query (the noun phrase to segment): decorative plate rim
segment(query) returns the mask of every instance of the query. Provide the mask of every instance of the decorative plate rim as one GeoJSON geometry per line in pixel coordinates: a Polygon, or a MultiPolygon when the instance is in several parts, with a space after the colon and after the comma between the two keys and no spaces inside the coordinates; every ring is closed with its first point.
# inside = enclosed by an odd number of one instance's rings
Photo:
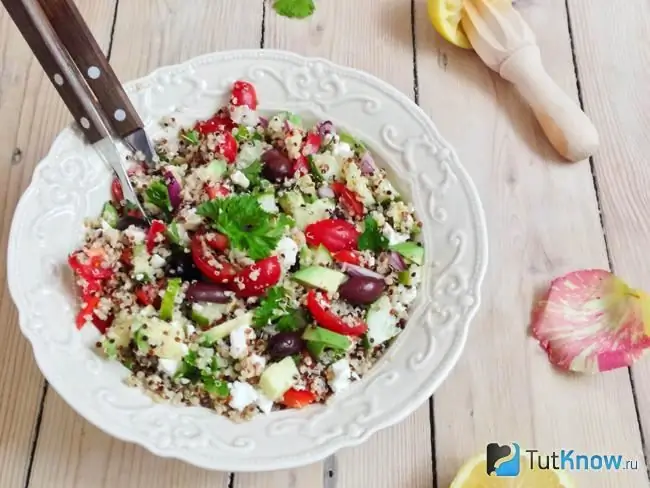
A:
{"type": "Polygon", "coordinates": [[[391,409],[383,420],[370,424],[361,435],[354,437],[337,438],[299,455],[253,463],[240,462],[237,466],[215,466],[204,458],[196,459],[190,450],[176,451],[159,448],[155,443],[135,432],[121,431],[108,422],[102,423],[81,413],[82,408],[59,387],[66,379],[57,377],[43,365],[39,356],[39,345],[27,330],[25,323],[25,310],[20,307],[16,295],[20,275],[12,258],[16,253],[18,228],[21,224],[16,217],[22,214],[32,192],[36,191],[36,181],[45,162],[55,157],[55,152],[59,145],[64,143],[67,136],[78,134],[73,123],[64,128],[54,140],[49,151],[36,166],[29,185],[22,195],[15,209],[10,231],[7,255],[7,278],[10,294],[18,310],[20,329],[31,345],[36,363],[48,382],[74,411],[99,429],[120,440],[141,446],[159,457],[178,459],[205,469],[241,472],[270,471],[293,468],[322,460],[342,448],[356,446],[365,442],[375,433],[400,422],[411,414],[427,400],[447,377],[459,359],[467,340],[470,324],[475,317],[481,302],[481,291],[488,265],[488,241],[485,215],[479,194],[472,179],[460,161],[453,147],[442,138],[431,118],[413,101],[390,84],[371,74],[318,57],[306,57],[288,51],[261,49],[244,49],[217,52],[198,56],[181,63],[160,67],[145,76],[128,82],[124,84],[127,93],[132,94],[155,82],[161,76],[181,73],[194,67],[234,59],[249,60],[290,60],[305,64],[312,63],[325,65],[333,72],[352,76],[382,91],[400,104],[436,137],[436,142],[448,151],[453,173],[458,179],[469,200],[469,206],[472,213],[476,245],[476,260],[471,289],[474,300],[460,323],[456,325],[451,344],[435,370],[435,374],[404,406],[391,409]]]}

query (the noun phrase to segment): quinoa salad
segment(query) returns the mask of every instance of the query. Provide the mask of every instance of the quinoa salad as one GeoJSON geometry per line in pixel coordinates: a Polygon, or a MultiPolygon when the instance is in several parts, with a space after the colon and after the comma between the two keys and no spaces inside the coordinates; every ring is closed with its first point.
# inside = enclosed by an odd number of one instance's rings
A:
{"type": "Polygon", "coordinates": [[[147,166],[137,155],[129,160],[129,177],[148,214],[149,222],[124,197],[117,177],[111,185],[111,195],[98,218],[87,220],[83,245],[68,256],[80,297],[77,328],[94,327],[102,334],[96,351],[130,369],[128,384],[142,388],[156,400],[207,407],[238,422],[262,413],[324,402],[364,376],[402,331],[417,293],[425,251],[418,239],[422,224],[373,159],[366,144],[324,120],[311,127],[291,112],[260,115],[255,87],[246,81],[236,81],[227,104],[211,118],[183,128],[170,116],[160,122],[173,136],[157,140],[155,164],[147,166]]]}

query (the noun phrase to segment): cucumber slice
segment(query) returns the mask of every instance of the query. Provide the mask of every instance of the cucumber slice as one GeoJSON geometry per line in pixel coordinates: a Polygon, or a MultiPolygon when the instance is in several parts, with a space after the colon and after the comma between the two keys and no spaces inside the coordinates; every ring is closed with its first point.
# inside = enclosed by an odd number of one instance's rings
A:
{"type": "Polygon", "coordinates": [[[281,398],[287,390],[291,388],[296,384],[299,377],[299,372],[293,359],[290,355],[282,360],[267,367],[260,377],[259,385],[265,395],[270,399],[275,401],[281,398]]]}
{"type": "Polygon", "coordinates": [[[331,294],[337,291],[339,287],[347,277],[344,273],[331,269],[320,266],[311,266],[306,268],[301,269],[293,275],[293,279],[303,285],[321,289],[331,294]]]}
{"type": "Polygon", "coordinates": [[[212,323],[219,320],[230,311],[232,307],[232,303],[228,304],[221,304],[204,302],[192,303],[191,316],[192,320],[202,327],[207,327],[212,323]]]}
{"type": "Polygon", "coordinates": [[[144,244],[139,244],[134,247],[132,265],[133,263],[133,275],[137,282],[149,282],[154,273],[153,269],[150,263],[150,256],[144,244]]]}
{"type": "Polygon", "coordinates": [[[104,205],[102,210],[101,217],[107,224],[114,228],[116,227],[119,220],[119,215],[116,208],[109,202],[107,201],[104,205]]]}
{"type": "Polygon", "coordinates": [[[244,326],[252,326],[254,315],[252,311],[218,325],[206,331],[202,335],[204,344],[212,344],[225,337],[238,328],[244,326]]]}
{"type": "Polygon", "coordinates": [[[179,278],[173,278],[168,281],[166,290],[162,300],[160,311],[160,318],[168,321],[172,319],[173,312],[176,298],[181,288],[182,280],[179,278]]]}
{"type": "Polygon", "coordinates": [[[321,243],[314,253],[313,260],[313,264],[321,266],[327,266],[333,263],[333,260],[331,255],[327,248],[326,249],[321,243]]]}
{"type": "Polygon", "coordinates": [[[352,343],[348,337],[320,327],[309,327],[304,331],[302,338],[306,341],[309,352],[317,358],[318,358],[325,348],[329,348],[338,351],[345,351],[349,349],[352,343]]]}
{"type": "Polygon", "coordinates": [[[329,218],[330,214],[335,208],[335,204],[333,200],[327,199],[318,199],[313,202],[301,207],[294,209],[293,214],[296,225],[300,230],[304,230],[309,224],[325,219],[329,218]]]}
{"type": "Polygon", "coordinates": [[[268,213],[275,214],[279,213],[279,208],[276,203],[275,195],[272,193],[265,193],[258,196],[257,199],[261,207],[264,211],[268,213]]]}
{"type": "Polygon", "coordinates": [[[413,242],[409,241],[390,246],[390,249],[397,252],[407,260],[413,263],[418,265],[422,265],[424,260],[424,248],[420,244],[413,242]]]}
{"type": "Polygon", "coordinates": [[[304,199],[301,193],[297,191],[294,190],[285,192],[279,199],[278,202],[283,211],[293,216],[295,211],[305,205],[304,199]]]}

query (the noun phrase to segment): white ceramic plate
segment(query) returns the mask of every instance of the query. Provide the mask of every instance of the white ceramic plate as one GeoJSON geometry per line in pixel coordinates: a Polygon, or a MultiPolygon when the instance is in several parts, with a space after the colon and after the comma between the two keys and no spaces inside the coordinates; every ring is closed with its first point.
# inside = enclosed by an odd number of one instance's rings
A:
{"type": "Polygon", "coordinates": [[[394,183],[411,198],[424,226],[426,260],[419,297],[404,333],[370,373],[327,405],[263,415],[246,424],[234,424],[206,409],[156,404],[138,390],[123,385],[126,370],[120,364],[104,362],[89,346],[96,338],[88,326],[80,334],[73,325],[76,308],[72,277],[66,266],[67,255],[82,241],[84,217],[97,215],[109,194],[111,175],[92,148],[85,143],[76,128],[66,128],[57,138],[49,154],[37,167],[32,182],[17,206],[11,230],[8,255],[8,282],[19,313],[21,330],[32,344],[37,364],[53,388],[82,416],[112,436],[141,445],[160,456],[177,458],[211,470],[256,471],[288,468],[319,461],[342,447],[357,445],[379,430],[398,422],[427,400],[449,373],[464,347],[470,321],[479,306],[480,287],[487,264],[487,243],[484,216],[477,192],[452,149],[441,138],[430,119],[408,98],[389,85],[369,75],[319,59],[308,59],[286,52],[253,50],[224,52],[197,58],[177,66],[163,68],[126,86],[151,135],[157,134],[159,117],[173,113],[184,122],[207,117],[225,103],[231,82],[244,78],[256,84],[261,110],[290,110],[309,118],[328,119],[369,144],[378,162],[391,171],[394,183]]]}

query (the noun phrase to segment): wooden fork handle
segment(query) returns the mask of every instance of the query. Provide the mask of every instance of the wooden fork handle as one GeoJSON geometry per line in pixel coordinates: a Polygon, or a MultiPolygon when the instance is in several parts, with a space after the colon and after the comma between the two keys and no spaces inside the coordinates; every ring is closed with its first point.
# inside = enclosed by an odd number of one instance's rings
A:
{"type": "Polygon", "coordinates": [[[518,50],[502,63],[499,70],[501,76],[514,84],[523,97],[531,107],[550,142],[561,155],[573,162],[588,158],[596,151],[599,145],[599,135],[591,121],[574,100],[565,93],[548,74],[543,66],[539,49],[537,45],[530,45],[518,50]]]}
{"type": "Polygon", "coordinates": [[[37,0],[50,22],[57,35],[76,64],[84,79],[93,92],[106,120],[121,138],[142,127],[142,121],[131,103],[120,82],[76,6],[72,0],[37,0]]]}
{"type": "Polygon", "coordinates": [[[53,44],[48,44],[44,33],[45,27],[38,24],[38,19],[43,16],[41,11],[39,18],[38,5],[35,5],[36,9],[31,13],[23,0],[1,0],[9,14],[30,47],[43,69],[74,118],[84,130],[84,134],[91,143],[99,141],[104,135],[93,122],[93,117],[88,112],[66,75],[64,67],[63,53],[59,52],[59,59],[53,44]]]}

